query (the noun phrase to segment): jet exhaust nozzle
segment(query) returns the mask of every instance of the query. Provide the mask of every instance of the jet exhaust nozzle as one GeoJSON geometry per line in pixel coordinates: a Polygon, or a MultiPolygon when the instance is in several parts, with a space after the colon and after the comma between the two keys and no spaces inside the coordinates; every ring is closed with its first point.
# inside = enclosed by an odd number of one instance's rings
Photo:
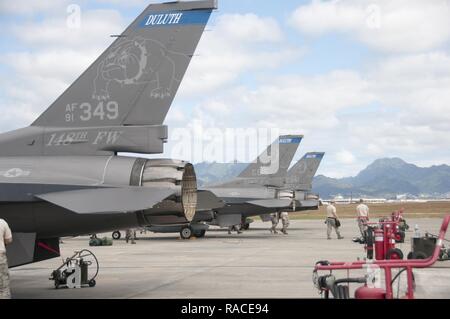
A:
{"type": "Polygon", "coordinates": [[[188,222],[192,221],[196,212],[197,202],[197,181],[194,166],[187,162],[169,159],[157,159],[155,160],[148,160],[144,165],[141,178],[141,186],[146,187],[158,186],[159,187],[166,187],[174,189],[175,195],[167,199],[156,207],[159,210],[167,212],[177,212],[182,213],[188,222]]]}

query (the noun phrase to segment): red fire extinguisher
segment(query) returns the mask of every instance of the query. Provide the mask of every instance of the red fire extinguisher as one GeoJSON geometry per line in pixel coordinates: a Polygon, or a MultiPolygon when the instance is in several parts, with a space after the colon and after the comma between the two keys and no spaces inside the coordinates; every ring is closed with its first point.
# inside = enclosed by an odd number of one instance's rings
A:
{"type": "Polygon", "coordinates": [[[385,232],[381,229],[377,228],[374,230],[375,244],[375,256],[376,260],[384,260],[385,252],[384,233],[385,232]]]}

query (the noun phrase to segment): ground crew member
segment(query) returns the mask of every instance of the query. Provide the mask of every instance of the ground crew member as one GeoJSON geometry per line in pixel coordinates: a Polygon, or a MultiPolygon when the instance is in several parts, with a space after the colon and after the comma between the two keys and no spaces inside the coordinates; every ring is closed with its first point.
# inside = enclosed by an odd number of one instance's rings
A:
{"type": "Polygon", "coordinates": [[[126,243],[128,243],[131,239],[131,244],[136,244],[135,240],[136,236],[136,231],[133,229],[127,229],[126,232],[126,243]]]}
{"type": "Polygon", "coordinates": [[[271,216],[272,227],[270,228],[270,232],[274,234],[278,234],[276,227],[278,226],[279,220],[279,215],[277,211],[276,213],[272,213],[271,216]]]}
{"type": "Polygon", "coordinates": [[[232,225],[234,226],[230,226],[228,229],[228,234],[232,234],[232,231],[236,231],[238,235],[239,234],[243,233],[242,232],[240,229],[240,225],[232,225]]]}
{"type": "Polygon", "coordinates": [[[337,211],[335,205],[334,207],[335,202],[331,202],[327,207],[326,211],[327,213],[327,218],[326,222],[327,226],[327,239],[331,241],[331,233],[333,228],[334,228],[338,239],[342,239],[345,237],[342,237],[339,230],[339,226],[337,225],[338,219],[337,211]]]}
{"type": "Polygon", "coordinates": [[[11,244],[12,242],[12,234],[8,224],[4,221],[6,220],[0,219],[0,299],[10,299],[11,297],[10,289],[9,284],[9,274],[7,258],[6,253],[6,245],[11,244]]]}
{"type": "Polygon", "coordinates": [[[282,223],[282,233],[286,235],[288,234],[287,231],[288,226],[289,228],[289,214],[286,212],[282,212],[280,215],[280,216],[282,223]]]}
{"type": "Polygon", "coordinates": [[[358,226],[362,237],[363,238],[365,239],[365,232],[367,227],[366,224],[369,220],[369,207],[365,204],[363,199],[360,199],[360,204],[356,207],[357,219],[358,226]]]}

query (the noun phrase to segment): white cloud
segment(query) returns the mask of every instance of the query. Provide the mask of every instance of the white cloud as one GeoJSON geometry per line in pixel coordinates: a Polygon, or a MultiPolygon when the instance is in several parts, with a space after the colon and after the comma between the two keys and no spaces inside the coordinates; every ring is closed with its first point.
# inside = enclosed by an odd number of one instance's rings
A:
{"type": "Polygon", "coordinates": [[[38,23],[34,21],[14,26],[12,30],[18,40],[29,46],[49,48],[47,47],[55,47],[64,49],[70,49],[83,50],[95,48],[100,48],[105,49],[107,45],[114,40],[109,36],[119,34],[124,30],[126,26],[119,12],[114,10],[83,10],[80,19],[80,24],[72,27],[68,20],[70,14],[66,15],[59,15],[50,17],[38,23]],[[33,30],[33,32],[28,31],[33,30]]]}
{"type": "Polygon", "coordinates": [[[5,59],[9,59],[11,65],[18,74],[26,75],[26,78],[31,79],[37,76],[41,79],[50,78],[59,80],[67,83],[68,82],[73,79],[75,74],[79,75],[80,71],[86,69],[98,55],[94,53],[90,53],[80,54],[80,52],[68,50],[56,50],[42,51],[37,54],[33,53],[24,52],[8,54],[3,57],[5,59]]]}
{"type": "Polygon", "coordinates": [[[355,157],[350,151],[346,150],[341,150],[343,151],[338,152],[335,157],[338,162],[345,165],[350,165],[355,163],[356,162],[356,158],[355,157]]]}
{"type": "MultiPolygon", "coordinates": [[[[117,11],[111,10],[87,10],[82,13],[80,27],[75,29],[67,27],[67,14],[54,14],[47,17],[38,22],[23,22],[19,25],[9,26],[18,41],[24,44],[28,50],[7,53],[0,55],[4,65],[10,68],[14,75],[2,87],[9,101],[22,105],[20,114],[28,121],[24,124],[29,124],[33,118],[43,111],[104,51],[113,40],[109,35],[121,32],[125,27],[123,19],[117,11]]],[[[23,120],[17,123],[23,125],[23,120]]]]}
{"type": "Polygon", "coordinates": [[[359,74],[349,71],[335,71],[330,73],[313,77],[290,76],[273,78],[270,82],[262,85],[257,90],[251,90],[241,95],[242,103],[254,117],[256,121],[263,121],[277,127],[301,128],[301,130],[328,129],[335,129],[339,122],[336,116],[340,110],[350,107],[357,107],[371,102],[372,98],[368,91],[368,84],[359,74]]]}
{"type": "Polygon", "coordinates": [[[339,32],[349,34],[371,47],[385,52],[421,52],[438,48],[450,41],[450,6],[448,0],[433,0],[429,1],[417,0],[334,0],[332,1],[313,1],[308,4],[299,6],[290,19],[290,24],[304,34],[317,35],[339,32]]]}
{"type": "MultiPolygon", "coordinates": [[[[408,51],[412,52],[377,57],[376,63],[365,66],[364,70],[333,70],[319,75],[284,75],[282,67],[291,64],[295,67],[304,50],[291,45],[276,20],[251,14],[226,14],[218,17],[215,24],[208,26],[212,31],[205,33],[168,117],[170,128],[186,128],[212,127],[222,129],[233,127],[245,128],[249,127],[280,128],[282,133],[305,133],[301,153],[311,150],[326,151],[328,155],[323,164],[322,173],[333,176],[353,175],[376,158],[384,156],[399,156],[410,161],[440,163],[450,156],[450,150],[446,147],[450,142],[450,113],[447,108],[450,103],[450,55],[444,48],[425,51],[446,43],[448,28],[428,38],[428,33],[443,23],[439,15],[430,20],[430,25],[407,28],[409,21],[421,21],[435,13],[439,1],[424,1],[423,12],[414,17],[413,11],[420,12],[418,2],[412,0],[396,27],[393,16],[401,16],[396,3],[378,2],[382,11],[381,28],[372,30],[361,24],[367,23],[367,1],[342,0],[338,2],[316,2],[300,7],[291,21],[303,33],[315,35],[338,31],[350,34],[372,47],[389,52],[408,51]],[[234,27],[237,20],[244,21],[239,28],[234,27]],[[296,23],[299,16],[303,19],[300,25],[296,23]],[[411,40],[413,32],[418,39],[411,40]]],[[[35,22],[11,28],[13,35],[30,50],[1,54],[2,63],[12,69],[13,75],[1,81],[1,110],[8,110],[0,121],[2,131],[28,124],[42,111],[103,51],[112,40],[108,35],[121,32],[126,23],[119,12],[112,10],[83,10],[81,29],[67,29],[66,14],[54,14],[35,22]],[[34,33],[27,32],[32,26],[34,33]]],[[[33,10],[47,10],[35,6],[33,10]]]]}
{"type": "Polygon", "coordinates": [[[450,102],[450,55],[443,51],[437,52],[392,56],[368,67],[364,73],[352,70],[336,70],[325,74],[313,76],[280,76],[259,82],[256,88],[245,86],[233,87],[221,90],[211,98],[205,97],[199,101],[199,107],[193,117],[207,119],[203,122],[212,127],[277,127],[282,129],[282,133],[295,133],[306,134],[301,149],[308,150],[326,151],[330,155],[324,163],[324,173],[338,177],[353,175],[377,158],[398,156],[414,162],[423,159],[424,153],[439,160],[450,156],[450,152],[446,146],[450,143],[450,121],[448,109],[450,102]],[[214,109],[217,105],[230,111],[225,117],[214,109]]]}
{"type": "Polygon", "coordinates": [[[371,85],[371,89],[378,98],[380,102],[387,106],[394,106],[402,110],[401,122],[406,125],[429,126],[436,130],[450,130],[450,115],[447,110],[450,103],[450,55],[446,52],[432,52],[427,53],[393,57],[386,59],[375,65],[369,74],[371,85]]]}
{"type": "Polygon", "coordinates": [[[110,4],[117,6],[134,7],[134,6],[139,7],[144,7],[150,4],[151,3],[161,3],[161,1],[155,0],[150,0],[152,1],[146,0],[129,0],[125,1],[121,0],[94,0],[99,3],[110,4]]]}
{"type": "Polygon", "coordinates": [[[180,96],[189,96],[211,92],[231,84],[244,74],[257,71],[274,69],[299,57],[303,53],[300,49],[291,47],[284,42],[283,32],[275,19],[260,17],[254,14],[226,14],[218,17],[216,24],[208,27],[211,31],[205,32],[197,50],[196,55],[190,66],[180,89],[180,96]]]}
{"type": "Polygon", "coordinates": [[[56,1],[52,0],[19,0],[9,1],[5,0],[0,2],[0,15],[4,14],[25,15],[31,15],[37,13],[43,13],[54,12],[62,9],[66,7],[69,2],[68,0],[60,0],[56,1]]]}

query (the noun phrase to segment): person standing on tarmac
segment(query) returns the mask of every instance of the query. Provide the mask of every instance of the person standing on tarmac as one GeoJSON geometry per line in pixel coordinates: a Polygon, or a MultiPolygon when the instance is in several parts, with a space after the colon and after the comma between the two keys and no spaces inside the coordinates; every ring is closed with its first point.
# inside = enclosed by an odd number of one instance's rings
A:
{"type": "Polygon", "coordinates": [[[278,234],[278,230],[277,232],[276,227],[278,226],[279,220],[279,215],[277,211],[276,213],[272,213],[271,216],[272,227],[270,228],[270,232],[274,234],[278,234]]]}
{"type": "Polygon", "coordinates": [[[369,207],[365,204],[363,199],[360,199],[360,204],[356,207],[357,219],[358,226],[361,234],[362,238],[365,238],[365,233],[367,228],[366,224],[369,220],[369,207]]]}
{"type": "Polygon", "coordinates": [[[232,225],[234,226],[230,226],[228,229],[228,234],[231,235],[232,233],[232,231],[236,231],[238,233],[236,234],[241,234],[242,232],[240,228],[240,225],[232,225]]]}
{"type": "Polygon", "coordinates": [[[342,237],[339,230],[338,221],[338,217],[337,212],[334,201],[333,201],[326,207],[327,217],[326,221],[327,227],[327,239],[331,241],[331,234],[333,227],[335,231],[338,239],[342,239],[345,237],[342,237]]]}
{"type": "Polygon", "coordinates": [[[0,299],[11,299],[11,294],[9,285],[10,281],[9,276],[8,264],[6,252],[6,245],[12,244],[12,233],[10,228],[6,221],[0,218],[0,299]]]}
{"type": "Polygon", "coordinates": [[[127,229],[126,231],[126,235],[125,240],[126,238],[126,243],[128,243],[131,239],[131,244],[136,244],[135,240],[136,236],[136,231],[133,229],[127,229]]]}
{"type": "Polygon", "coordinates": [[[282,233],[286,235],[288,234],[287,232],[287,228],[288,228],[290,223],[289,219],[289,215],[288,212],[282,212],[280,215],[280,216],[282,223],[283,227],[282,228],[282,233]]]}

